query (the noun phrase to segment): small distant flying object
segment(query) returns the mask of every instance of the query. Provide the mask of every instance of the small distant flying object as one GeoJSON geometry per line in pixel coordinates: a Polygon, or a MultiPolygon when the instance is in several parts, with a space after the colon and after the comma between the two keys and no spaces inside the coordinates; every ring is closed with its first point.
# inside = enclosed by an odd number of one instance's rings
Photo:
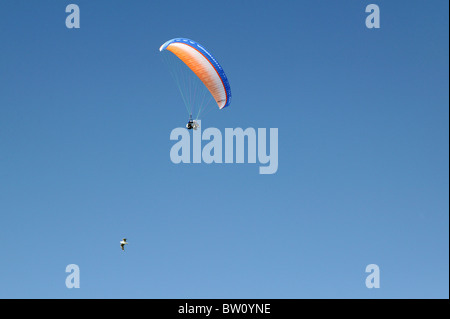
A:
{"type": "Polygon", "coordinates": [[[126,237],[125,239],[124,237],[120,243],[121,249],[124,250],[124,246],[128,244],[126,237]]]}

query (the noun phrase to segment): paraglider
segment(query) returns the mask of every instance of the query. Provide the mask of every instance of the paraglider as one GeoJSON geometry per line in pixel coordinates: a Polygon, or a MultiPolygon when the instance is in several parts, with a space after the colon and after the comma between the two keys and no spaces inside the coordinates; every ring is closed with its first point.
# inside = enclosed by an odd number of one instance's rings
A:
{"type": "Polygon", "coordinates": [[[227,77],[223,69],[215,57],[206,49],[198,43],[192,40],[184,38],[175,38],[164,43],[160,48],[160,52],[169,51],[174,54],[163,54],[163,57],[168,65],[171,73],[174,78],[180,92],[187,111],[189,115],[189,120],[185,128],[196,130],[199,126],[197,120],[212,99],[214,99],[219,109],[227,108],[231,102],[231,88],[227,77]]]}

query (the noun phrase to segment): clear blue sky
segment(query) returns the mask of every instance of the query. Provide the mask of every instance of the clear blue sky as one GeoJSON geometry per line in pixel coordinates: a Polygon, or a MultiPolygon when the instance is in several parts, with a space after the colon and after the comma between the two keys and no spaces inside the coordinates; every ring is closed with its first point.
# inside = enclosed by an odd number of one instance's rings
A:
{"type": "Polygon", "coordinates": [[[449,1],[312,1],[96,1],[4,0],[0,4],[0,298],[449,298],[449,1]],[[227,72],[233,95],[232,106],[224,110],[212,109],[202,123],[204,127],[279,128],[279,169],[275,175],[258,175],[258,164],[173,164],[169,158],[171,129],[185,125],[187,112],[158,50],[161,44],[174,37],[192,38],[211,50],[227,72]],[[365,7],[374,2],[381,8],[381,30],[370,30],[365,27],[365,7]],[[81,29],[65,28],[65,7],[74,2],[81,8],[81,29]],[[365,266],[374,263],[381,268],[381,289],[365,288],[365,266]],[[81,271],[81,289],[66,289],[66,265],[78,264],[81,271]],[[120,251],[119,242],[125,236],[130,243],[125,252],[120,251]]]}

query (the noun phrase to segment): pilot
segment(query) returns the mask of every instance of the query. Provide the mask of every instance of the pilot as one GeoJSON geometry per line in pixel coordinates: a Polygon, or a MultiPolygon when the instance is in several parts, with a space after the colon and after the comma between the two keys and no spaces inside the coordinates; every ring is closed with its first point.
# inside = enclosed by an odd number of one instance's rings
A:
{"type": "Polygon", "coordinates": [[[197,130],[199,126],[199,124],[195,121],[192,119],[192,115],[191,115],[189,120],[187,124],[186,123],[186,127],[188,130],[192,129],[197,130]]]}

